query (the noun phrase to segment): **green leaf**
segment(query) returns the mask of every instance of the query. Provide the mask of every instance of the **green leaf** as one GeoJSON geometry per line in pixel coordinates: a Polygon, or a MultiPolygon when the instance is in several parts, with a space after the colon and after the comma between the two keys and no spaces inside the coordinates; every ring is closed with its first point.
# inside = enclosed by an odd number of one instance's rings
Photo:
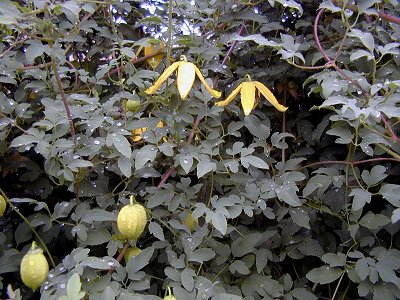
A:
{"type": "Polygon", "coordinates": [[[148,228],[150,233],[157,238],[162,241],[166,240],[165,239],[162,227],[157,223],[155,222],[150,222],[148,228]]]}
{"type": "Polygon", "coordinates": [[[274,147],[281,149],[286,149],[288,148],[288,144],[286,143],[285,138],[289,137],[294,138],[294,137],[292,134],[288,133],[280,133],[276,132],[272,134],[271,138],[271,142],[274,147]]]}
{"type": "Polygon", "coordinates": [[[390,223],[390,219],[384,215],[380,214],[375,214],[371,212],[368,212],[367,214],[360,219],[359,223],[360,225],[372,230],[376,230],[390,223]]]}
{"type": "Polygon", "coordinates": [[[197,177],[200,178],[202,177],[209,172],[216,170],[216,163],[214,162],[209,161],[205,160],[201,160],[197,165],[197,177]]]}
{"type": "Polygon", "coordinates": [[[132,173],[132,164],[130,159],[125,156],[120,156],[118,159],[118,166],[123,175],[128,178],[131,177],[132,173]]]}
{"type": "Polygon", "coordinates": [[[85,295],[86,293],[82,291],[81,290],[81,283],[80,276],[76,273],[74,273],[70,278],[68,281],[67,286],[67,291],[68,299],[71,300],[78,300],[82,299],[85,295]]]}
{"type": "Polygon", "coordinates": [[[248,155],[240,158],[241,164],[244,166],[242,167],[248,168],[250,164],[251,165],[257,168],[262,169],[269,169],[269,167],[267,163],[265,161],[258,157],[252,155],[248,155]]]}
{"type": "Polygon", "coordinates": [[[292,290],[291,289],[290,293],[293,297],[299,300],[316,300],[319,298],[316,296],[311,292],[304,288],[296,288],[292,290]]]}
{"type": "Polygon", "coordinates": [[[250,270],[244,262],[240,260],[235,260],[231,265],[230,263],[229,269],[232,274],[235,274],[237,271],[239,274],[246,275],[250,274],[250,270]]]}
{"type": "Polygon", "coordinates": [[[398,207],[400,208],[400,185],[390,184],[383,184],[380,190],[379,189],[379,194],[393,205],[393,206],[398,207]]]}
{"type": "Polygon", "coordinates": [[[193,164],[193,156],[192,156],[189,154],[182,154],[181,156],[180,154],[179,161],[181,166],[186,173],[187,174],[189,173],[191,168],[193,164]]]}
{"type": "Polygon", "coordinates": [[[370,172],[367,170],[363,170],[361,176],[364,182],[369,186],[375,185],[387,177],[388,175],[384,173],[388,170],[383,166],[381,165],[377,165],[372,168],[370,172]]]}
{"type": "Polygon", "coordinates": [[[35,59],[45,53],[49,55],[51,52],[51,47],[50,49],[49,45],[44,45],[39,41],[31,41],[29,46],[27,48],[25,53],[28,63],[34,63],[35,59]]]}
{"type": "MultiPolygon", "coordinates": [[[[111,235],[107,229],[103,228],[99,228],[94,231],[88,231],[86,232],[87,236],[84,242],[86,242],[84,244],[88,245],[92,245],[92,246],[101,244],[106,243],[111,239],[111,235]]],[[[79,232],[78,235],[79,237],[79,232]]]]}
{"type": "Polygon", "coordinates": [[[275,188],[274,190],[279,200],[288,204],[291,206],[295,207],[300,206],[302,205],[303,201],[298,198],[297,193],[298,187],[292,184],[286,184],[275,188]]]}
{"type": "Polygon", "coordinates": [[[118,266],[119,264],[116,260],[110,257],[105,257],[101,258],[92,256],[84,258],[80,264],[81,266],[85,266],[89,267],[93,269],[102,270],[108,270],[112,267],[114,266],[118,266]]]}
{"type": "Polygon", "coordinates": [[[370,258],[362,258],[356,261],[355,270],[357,274],[360,278],[361,280],[365,280],[369,275],[369,266],[375,266],[375,261],[370,258]]]}
{"type": "Polygon", "coordinates": [[[122,53],[128,57],[132,59],[132,58],[136,58],[136,54],[135,53],[131,48],[127,47],[122,47],[121,50],[122,53]]]}
{"type": "Polygon", "coordinates": [[[370,203],[371,201],[372,194],[369,192],[359,188],[355,188],[350,192],[349,196],[353,196],[352,209],[354,211],[361,209],[365,206],[366,203],[370,203]]]}
{"type": "Polygon", "coordinates": [[[395,272],[391,267],[386,265],[379,262],[376,263],[376,268],[378,272],[380,278],[385,282],[390,282],[396,285],[398,289],[399,287],[400,289],[400,278],[398,277],[397,276],[395,272]]]}
{"type": "Polygon", "coordinates": [[[94,222],[116,221],[116,215],[112,213],[99,208],[95,208],[95,209],[87,211],[83,217],[82,216],[81,221],[86,223],[91,224],[94,222]]]}
{"type": "Polygon", "coordinates": [[[185,268],[182,272],[180,278],[181,281],[184,288],[189,292],[193,290],[194,286],[194,277],[196,277],[196,274],[194,270],[187,268],[185,268]]]}
{"type": "Polygon", "coordinates": [[[147,204],[146,207],[150,209],[151,209],[164,203],[168,203],[167,204],[171,201],[174,196],[174,194],[172,191],[166,190],[162,190],[158,191],[154,194],[148,198],[147,204]]]}
{"type": "Polygon", "coordinates": [[[289,208],[289,213],[294,223],[299,226],[309,229],[310,229],[310,223],[309,225],[310,219],[310,218],[308,214],[304,209],[300,208],[291,208],[290,210],[289,208]]]}
{"type": "Polygon", "coordinates": [[[346,256],[342,253],[338,252],[340,253],[328,253],[324,254],[321,258],[322,261],[328,264],[329,264],[330,267],[341,267],[345,265],[346,263],[346,256]]]}
{"type": "Polygon", "coordinates": [[[396,208],[398,209],[395,209],[392,213],[391,219],[392,223],[395,223],[400,220],[400,208],[396,208]]]}
{"type": "Polygon", "coordinates": [[[145,145],[139,150],[135,158],[135,169],[138,170],[145,166],[148,162],[153,162],[157,156],[158,150],[155,146],[151,145],[145,145]]]}
{"type": "Polygon", "coordinates": [[[225,217],[222,213],[216,212],[217,213],[212,213],[212,223],[214,227],[215,228],[223,235],[225,235],[227,230],[227,221],[225,217]]]}
{"type": "Polygon", "coordinates": [[[142,269],[149,264],[149,262],[154,253],[154,249],[153,247],[149,247],[145,249],[138,255],[132,257],[128,262],[126,266],[126,270],[128,274],[129,279],[130,278],[134,277],[135,273],[139,272],[142,269]]]}
{"type": "Polygon", "coordinates": [[[348,34],[348,36],[356,38],[358,38],[362,43],[369,51],[372,55],[373,53],[375,48],[375,44],[373,35],[369,32],[362,32],[361,30],[353,28],[348,34]]]}
{"type": "Polygon", "coordinates": [[[367,60],[371,60],[374,59],[374,56],[369,52],[365,50],[361,49],[354,51],[350,56],[350,61],[353,61],[358,59],[362,57],[366,57],[367,60]]]}
{"type": "Polygon", "coordinates": [[[212,259],[215,255],[215,253],[212,249],[206,248],[201,248],[197,250],[196,250],[190,254],[188,254],[188,261],[194,261],[199,263],[203,263],[204,261],[208,261],[212,259]]]}
{"type": "Polygon", "coordinates": [[[20,266],[20,263],[23,256],[24,255],[15,249],[9,249],[4,251],[0,257],[0,274],[7,273],[15,272],[19,270],[20,266]]]}
{"type": "Polygon", "coordinates": [[[249,131],[252,135],[261,140],[266,140],[268,137],[270,133],[270,127],[269,120],[265,120],[262,122],[254,115],[249,115],[244,117],[244,124],[245,126],[249,131]]]}
{"type": "Polygon", "coordinates": [[[122,135],[114,133],[107,135],[106,142],[107,145],[113,144],[118,151],[123,155],[128,158],[132,157],[131,156],[131,147],[129,141],[122,135]]]}
{"type": "Polygon", "coordinates": [[[321,266],[323,267],[315,268],[313,269],[306,274],[307,279],[315,283],[323,284],[327,284],[333,282],[339,278],[343,273],[344,271],[341,269],[336,267],[332,268],[328,266],[321,266]]]}
{"type": "Polygon", "coordinates": [[[271,41],[267,39],[260,34],[256,34],[252,35],[248,35],[244,37],[239,35],[236,35],[231,38],[229,42],[236,41],[252,41],[258,44],[258,45],[274,47],[278,45],[277,43],[271,40],[271,41]]]}

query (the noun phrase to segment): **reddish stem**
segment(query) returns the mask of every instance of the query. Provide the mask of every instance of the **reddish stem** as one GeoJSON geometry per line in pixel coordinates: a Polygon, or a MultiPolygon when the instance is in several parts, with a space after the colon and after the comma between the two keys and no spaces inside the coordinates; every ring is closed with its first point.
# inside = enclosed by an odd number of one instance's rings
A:
{"type": "Polygon", "coordinates": [[[393,161],[399,163],[400,163],[400,162],[398,159],[392,158],[387,158],[380,157],[376,158],[373,158],[364,160],[354,161],[355,162],[349,161],[332,161],[332,160],[316,162],[303,166],[297,169],[298,171],[304,169],[311,167],[320,165],[325,164],[339,164],[350,165],[354,166],[366,163],[382,161],[393,161]]]}
{"type": "Polygon", "coordinates": [[[371,96],[365,91],[362,88],[362,87],[358,84],[359,83],[350,77],[342,70],[336,65],[335,61],[330,58],[322,46],[319,39],[318,32],[318,26],[319,20],[323,13],[324,13],[325,9],[321,9],[318,13],[315,19],[314,28],[314,37],[318,48],[328,63],[327,67],[332,67],[345,78],[349,81],[353,83],[364,95],[368,100],[371,96]]]}
{"type": "MultiPolygon", "coordinates": [[[[314,37],[318,48],[324,57],[328,64],[327,66],[332,67],[345,78],[349,81],[353,83],[356,87],[360,89],[364,96],[369,99],[371,98],[371,95],[362,89],[358,82],[354,80],[345,74],[343,70],[342,70],[336,65],[335,61],[330,58],[322,46],[319,39],[318,32],[318,25],[320,17],[321,17],[325,10],[321,9],[318,13],[315,19],[314,28],[314,37]]],[[[380,113],[382,122],[384,123],[386,127],[389,131],[391,135],[392,139],[397,140],[395,141],[399,140],[398,136],[395,133],[390,125],[387,121],[383,113],[382,112],[380,113]]]]}
{"type": "MultiPolygon", "coordinates": [[[[119,262],[121,262],[122,258],[123,258],[125,253],[129,247],[129,243],[127,242],[124,246],[120,253],[119,254],[116,259],[119,262]]],[[[112,274],[115,270],[115,268],[113,267],[109,269],[107,273],[110,274],[112,274]]]]}

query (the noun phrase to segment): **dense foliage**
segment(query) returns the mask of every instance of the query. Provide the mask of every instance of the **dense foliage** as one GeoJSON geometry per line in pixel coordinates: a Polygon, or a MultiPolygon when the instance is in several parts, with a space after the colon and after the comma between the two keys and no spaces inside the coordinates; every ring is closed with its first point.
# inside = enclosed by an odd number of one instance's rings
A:
{"type": "Polygon", "coordinates": [[[1,299],[160,299],[172,292],[178,300],[201,299],[299,299],[400,299],[400,233],[399,130],[400,106],[400,34],[399,3],[395,0],[334,1],[252,0],[97,1],[3,0],[0,4],[0,193],[8,205],[0,221],[0,269],[1,299]],[[33,240],[43,250],[50,267],[48,278],[34,292],[22,283],[19,270],[22,257],[31,247],[33,240]],[[137,240],[127,240],[118,232],[117,217],[121,208],[130,202],[130,198],[146,207],[148,223],[137,240]],[[191,63],[174,64],[199,70],[191,90],[187,73],[162,72],[182,58],[191,63]],[[224,101],[240,83],[243,91],[222,106],[215,105],[216,101],[224,101]],[[269,89],[287,111],[272,101],[269,89]],[[161,77],[165,82],[151,87],[161,77]],[[202,74],[209,88],[199,80],[202,74]]]}

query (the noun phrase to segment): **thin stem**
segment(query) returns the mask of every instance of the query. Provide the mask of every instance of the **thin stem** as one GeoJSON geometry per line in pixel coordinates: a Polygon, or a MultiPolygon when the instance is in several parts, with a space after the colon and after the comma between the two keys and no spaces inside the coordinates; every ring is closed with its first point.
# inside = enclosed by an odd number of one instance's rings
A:
{"type": "Polygon", "coordinates": [[[173,15],[172,17],[173,11],[173,5],[172,0],[169,0],[168,5],[168,33],[167,50],[166,67],[169,67],[171,63],[171,57],[172,39],[172,23],[173,15]]]}
{"type": "Polygon", "coordinates": [[[55,267],[55,263],[53,259],[51,254],[46,245],[38,233],[35,229],[30,223],[27,219],[13,204],[9,199],[2,189],[0,187],[0,193],[13,210],[17,213],[28,226],[34,234],[40,243],[43,248],[46,252],[47,253],[53,267],[54,269],[55,267]]]}
{"type": "Polygon", "coordinates": [[[55,76],[55,77],[58,87],[67,115],[67,116],[71,131],[71,135],[73,139],[73,141],[75,145],[77,144],[75,130],[71,112],[69,106],[67,98],[64,90],[62,84],[60,76],[58,70],[57,65],[54,59],[53,58],[51,63],[55,76]]]}
{"type": "MultiPolygon", "coordinates": [[[[286,129],[286,112],[283,112],[282,117],[282,133],[285,133],[286,129]]],[[[286,159],[286,149],[283,147],[281,150],[281,157],[282,163],[285,163],[286,159]]],[[[283,105],[286,106],[287,94],[287,83],[285,83],[284,88],[283,105]]],[[[285,143],[285,137],[283,137],[282,140],[283,143],[285,143]]]]}
{"type": "MultiPolygon", "coordinates": [[[[226,53],[221,64],[224,65],[226,65],[232,53],[238,42],[239,41],[235,40],[230,47],[226,53]]],[[[245,29],[245,25],[241,25],[241,26],[239,29],[237,34],[240,35],[242,35],[245,29]]],[[[216,86],[219,79],[219,75],[216,75],[213,81],[213,85],[214,87],[216,86]]]]}
{"type": "MultiPolygon", "coordinates": [[[[116,259],[119,262],[121,262],[123,257],[124,257],[124,255],[128,249],[129,248],[129,244],[128,242],[126,243],[125,244],[123,248],[119,254],[116,259]]],[[[107,273],[110,274],[112,274],[115,270],[115,268],[113,267],[109,269],[107,273]]]]}
{"type": "Polygon", "coordinates": [[[362,88],[358,83],[358,82],[353,79],[347,75],[344,71],[339,68],[336,64],[328,55],[324,48],[323,48],[319,39],[318,32],[318,26],[319,20],[324,12],[325,10],[326,9],[321,9],[318,13],[315,19],[314,28],[314,37],[318,48],[328,63],[328,65],[332,67],[345,78],[352,83],[362,92],[365,97],[369,99],[371,96],[364,90],[362,88]]]}
{"type": "Polygon", "coordinates": [[[340,284],[346,272],[343,272],[341,276],[335,289],[334,294],[333,294],[331,299],[334,300],[338,291],[340,284]]]}
{"type": "Polygon", "coordinates": [[[318,166],[324,164],[335,164],[350,165],[354,166],[366,163],[381,161],[393,161],[399,163],[400,163],[400,159],[390,158],[385,158],[380,157],[376,158],[373,158],[364,160],[354,161],[345,161],[347,160],[341,161],[332,161],[332,160],[316,162],[308,164],[297,169],[297,171],[298,171],[315,166],[318,166]]]}
{"type": "Polygon", "coordinates": [[[167,172],[163,175],[161,180],[157,187],[160,188],[161,188],[171,175],[175,170],[175,167],[172,166],[167,172]]]}

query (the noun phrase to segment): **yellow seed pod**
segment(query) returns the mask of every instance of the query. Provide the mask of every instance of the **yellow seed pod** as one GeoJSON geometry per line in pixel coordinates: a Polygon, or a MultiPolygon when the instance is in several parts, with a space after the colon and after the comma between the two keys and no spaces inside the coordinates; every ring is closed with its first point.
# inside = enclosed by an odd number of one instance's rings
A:
{"type": "Polygon", "coordinates": [[[191,212],[190,211],[187,215],[187,216],[184,221],[184,224],[188,227],[191,232],[193,232],[195,228],[193,227],[195,226],[194,223],[197,223],[198,225],[198,220],[193,218],[193,216],[191,212]]]}
{"type": "MultiPolygon", "coordinates": [[[[148,127],[141,127],[143,128],[138,128],[132,131],[131,141],[132,140],[134,142],[140,142],[138,141],[142,140],[141,134],[148,130],[148,127]]],[[[164,125],[165,124],[161,121],[160,120],[156,126],[158,128],[162,128],[164,125]]],[[[165,140],[166,140],[165,136],[164,139],[165,140]]]]}
{"type": "Polygon", "coordinates": [[[164,295],[166,296],[162,299],[167,300],[176,300],[175,296],[173,295],[169,286],[167,286],[167,295],[164,295]]]}
{"type": "Polygon", "coordinates": [[[145,208],[140,204],[133,204],[134,195],[130,199],[130,204],[123,207],[120,211],[117,218],[117,226],[121,234],[127,239],[133,239],[135,240],[142,234],[147,223],[147,217],[145,208]]]}
{"type": "Polygon", "coordinates": [[[129,260],[130,259],[135,256],[139,255],[142,251],[140,248],[136,247],[132,247],[128,248],[124,255],[125,262],[127,263],[129,260]]]}
{"type": "MultiPolygon", "coordinates": [[[[154,53],[159,52],[165,47],[163,42],[159,42],[158,44],[151,44],[150,46],[144,47],[144,54],[145,56],[150,55],[154,53]]],[[[147,64],[152,68],[154,69],[160,64],[163,57],[163,53],[160,53],[150,58],[146,59],[147,64]]]]}
{"type": "Polygon", "coordinates": [[[131,99],[127,99],[123,104],[125,111],[136,112],[137,110],[140,106],[140,101],[131,99]]]}
{"type": "Polygon", "coordinates": [[[2,195],[0,195],[0,217],[2,217],[6,209],[6,201],[2,195]]]}
{"type": "Polygon", "coordinates": [[[49,270],[49,266],[41,248],[36,246],[36,242],[34,241],[29,251],[24,256],[21,262],[20,269],[20,273],[23,283],[30,288],[34,290],[41,286],[42,283],[46,280],[49,270]]]}
{"type": "Polygon", "coordinates": [[[147,127],[142,127],[144,128],[138,128],[132,131],[131,141],[132,140],[134,142],[140,142],[138,141],[142,140],[141,134],[147,130],[147,127]]]}

